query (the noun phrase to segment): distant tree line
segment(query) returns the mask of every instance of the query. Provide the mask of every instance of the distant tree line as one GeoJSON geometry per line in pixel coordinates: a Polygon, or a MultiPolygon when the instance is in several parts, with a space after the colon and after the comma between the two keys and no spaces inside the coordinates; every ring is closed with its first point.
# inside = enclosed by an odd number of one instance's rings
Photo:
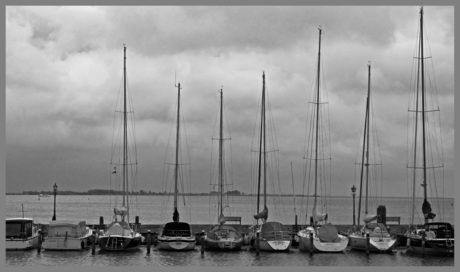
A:
{"type": "MultiPolygon", "coordinates": [[[[93,189],[86,192],[62,191],[58,190],[57,193],[59,195],[122,195],[123,191],[114,190],[100,189],[93,189]]],[[[130,195],[171,195],[174,193],[163,191],[165,192],[155,192],[143,190],[133,191],[129,192],[130,195]]],[[[23,191],[22,195],[54,195],[54,191],[23,191]]],[[[230,191],[226,193],[229,195],[235,195],[237,196],[245,194],[237,190],[230,191]]],[[[211,192],[209,193],[188,193],[184,195],[204,195],[215,194],[218,192],[211,192]]],[[[8,195],[17,195],[22,193],[5,193],[8,195]]]]}

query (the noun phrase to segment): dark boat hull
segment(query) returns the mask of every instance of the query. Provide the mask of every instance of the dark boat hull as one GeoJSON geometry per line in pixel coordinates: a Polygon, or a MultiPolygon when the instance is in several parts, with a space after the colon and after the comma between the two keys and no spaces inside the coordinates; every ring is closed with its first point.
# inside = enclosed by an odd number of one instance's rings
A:
{"type": "Polygon", "coordinates": [[[108,236],[104,237],[99,237],[99,246],[101,250],[108,251],[117,251],[138,250],[142,243],[141,237],[134,237],[114,236],[108,236]]]}

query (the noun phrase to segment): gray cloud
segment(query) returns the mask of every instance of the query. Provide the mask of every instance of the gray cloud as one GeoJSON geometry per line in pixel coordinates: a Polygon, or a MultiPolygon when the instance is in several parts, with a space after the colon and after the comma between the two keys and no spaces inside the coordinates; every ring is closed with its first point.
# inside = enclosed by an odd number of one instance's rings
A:
{"type": "MultiPolygon", "coordinates": [[[[251,189],[250,151],[262,85],[261,76],[265,70],[272,112],[277,131],[280,154],[281,176],[290,180],[290,160],[295,164],[295,175],[300,181],[309,96],[314,83],[318,45],[318,25],[323,27],[322,61],[329,102],[333,164],[333,194],[347,194],[354,181],[354,165],[362,124],[367,83],[367,62],[372,60],[372,88],[376,122],[378,126],[384,166],[384,178],[392,187],[399,188],[406,178],[405,159],[407,136],[406,121],[411,75],[411,67],[417,31],[418,7],[110,7],[11,7],[6,8],[6,87],[7,191],[19,191],[27,189],[46,190],[49,180],[59,181],[68,190],[82,190],[107,187],[105,179],[108,169],[115,106],[121,87],[123,58],[122,43],[127,45],[128,85],[134,107],[139,155],[139,175],[137,187],[157,191],[156,181],[160,182],[168,139],[175,113],[177,90],[174,85],[178,80],[183,85],[182,104],[191,154],[194,191],[205,191],[209,189],[210,148],[218,101],[218,89],[223,86],[233,148],[234,188],[247,192],[251,189]],[[31,179],[38,181],[30,188],[31,179]]],[[[429,7],[424,9],[441,108],[446,165],[446,181],[453,187],[453,174],[454,80],[453,7],[429,7]]]]}

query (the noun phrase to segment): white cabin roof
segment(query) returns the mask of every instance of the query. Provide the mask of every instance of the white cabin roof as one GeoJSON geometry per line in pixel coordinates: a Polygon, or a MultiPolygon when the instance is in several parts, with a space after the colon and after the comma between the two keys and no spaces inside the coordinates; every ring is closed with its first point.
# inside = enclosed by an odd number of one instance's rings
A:
{"type": "Polygon", "coordinates": [[[28,222],[33,221],[31,222],[35,221],[31,218],[25,218],[19,217],[17,218],[6,218],[6,222],[11,221],[19,221],[28,222]]]}
{"type": "Polygon", "coordinates": [[[76,226],[82,224],[86,226],[86,221],[67,220],[66,220],[53,220],[55,221],[50,221],[49,226],[76,226]]]}

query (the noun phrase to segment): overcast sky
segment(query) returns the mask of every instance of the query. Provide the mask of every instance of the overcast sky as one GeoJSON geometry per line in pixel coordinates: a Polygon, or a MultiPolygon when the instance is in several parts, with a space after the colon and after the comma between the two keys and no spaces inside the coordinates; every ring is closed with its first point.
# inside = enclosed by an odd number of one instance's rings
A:
{"type": "MultiPolygon", "coordinates": [[[[127,73],[135,115],[139,168],[137,189],[160,191],[167,143],[176,105],[175,73],[182,86],[182,106],[190,151],[193,192],[209,192],[210,150],[219,98],[218,90],[223,86],[232,141],[234,189],[246,192],[251,190],[251,145],[262,83],[261,76],[265,70],[269,95],[278,137],[281,181],[286,184],[284,193],[292,193],[290,161],[293,162],[297,192],[301,189],[308,99],[314,82],[318,45],[318,26],[322,26],[322,62],[328,94],[332,160],[332,195],[349,195],[351,185],[356,184],[355,161],[362,130],[367,88],[367,62],[372,61],[372,85],[374,112],[382,151],[384,196],[406,196],[407,117],[413,58],[418,29],[419,6],[373,7],[301,7],[154,7],[16,7],[8,6],[6,12],[6,192],[21,192],[25,190],[51,190],[55,181],[61,190],[86,191],[90,189],[109,189],[110,172],[109,165],[112,139],[114,110],[122,76],[123,44],[127,45],[127,73]]],[[[426,6],[425,11],[425,24],[435,72],[441,112],[445,173],[445,193],[453,198],[454,177],[454,6],[426,6]]]]}

